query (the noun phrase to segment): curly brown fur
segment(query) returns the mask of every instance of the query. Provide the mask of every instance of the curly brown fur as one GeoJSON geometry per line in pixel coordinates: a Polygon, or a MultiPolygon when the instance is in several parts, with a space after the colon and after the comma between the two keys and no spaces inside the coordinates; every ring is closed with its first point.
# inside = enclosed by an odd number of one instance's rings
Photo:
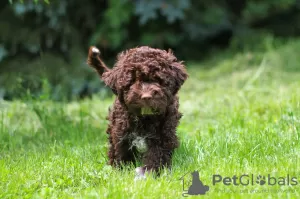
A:
{"type": "Polygon", "coordinates": [[[110,87],[117,97],[109,113],[109,125],[107,130],[110,145],[108,154],[109,158],[109,165],[118,166],[123,163],[134,162],[139,150],[136,144],[137,138],[142,138],[145,142],[147,150],[140,153],[144,165],[142,171],[153,171],[157,172],[161,167],[170,167],[174,149],[178,147],[179,143],[176,134],[176,129],[182,114],[178,110],[179,103],[177,93],[188,76],[185,68],[182,62],[178,61],[171,51],[167,51],[144,46],[131,49],[123,52],[118,55],[116,65],[110,70],[100,58],[100,51],[95,47],[90,47],[88,57],[88,64],[93,67],[107,86],[110,87]]]}

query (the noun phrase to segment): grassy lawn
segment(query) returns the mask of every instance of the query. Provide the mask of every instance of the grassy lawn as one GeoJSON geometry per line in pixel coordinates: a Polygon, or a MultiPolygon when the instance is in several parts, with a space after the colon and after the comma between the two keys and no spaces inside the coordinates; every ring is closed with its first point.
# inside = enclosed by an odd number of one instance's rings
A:
{"type": "MultiPolygon", "coordinates": [[[[229,55],[219,55],[216,59],[197,64],[187,62],[190,77],[180,92],[180,110],[184,115],[178,128],[181,145],[174,155],[172,171],[163,171],[162,176],[158,178],[149,177],[145,180],[134,181],[134,166],[128,166],[123,170],[116,170],[107,165],[106,114],[113,99],[105,99],[98,97],[78,102],[58,103],[45,100],[37,101],[28,101],[0,102],[0,198],[182,198],[183,186],[180,177],[195,170],[199,171],[201,181],[211,189],[203,196],[192,196],[196,198],[300,198],[300,70],[300,40],[295,40],[278,47],[269,45],[262,51],[247,51],[229,55]],[[254,175],[254,184],[248,186],[218,183],[213,186],[213,176],[217,174],[226,177],[240,176],[244,174],[254,175]],[[269,176],[277,178],[290,176],[298,179],[298,185],[287,185],[287,181],[272,186],[267,184],[261,185],[255,183],[257,175],[269,176]]],[[[187,174],[185,182],[185,190],[190,184],[191,176],[187,174]]]]}

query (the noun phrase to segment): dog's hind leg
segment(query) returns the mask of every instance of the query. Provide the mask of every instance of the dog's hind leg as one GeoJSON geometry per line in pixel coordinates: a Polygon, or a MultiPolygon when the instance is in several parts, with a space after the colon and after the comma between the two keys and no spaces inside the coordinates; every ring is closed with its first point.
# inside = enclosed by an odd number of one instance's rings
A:
{"type": "Polygon", "coordinates": [[[109,137],[109,146],[108,153],[109,161],[109,165],[112,165],[113,167],[115,160],[115,152],[113,143],[111,134],[109,137]]]}

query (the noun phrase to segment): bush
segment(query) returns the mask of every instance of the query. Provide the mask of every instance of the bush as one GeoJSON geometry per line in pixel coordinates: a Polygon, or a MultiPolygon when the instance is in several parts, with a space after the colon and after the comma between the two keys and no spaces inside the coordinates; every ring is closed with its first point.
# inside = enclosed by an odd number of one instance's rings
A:
{"type": "MultiPolygon", "coordinates": [[[[85,58],[89,45],[97,45],[101,49],[105,60],[112,60],[119,51],[136,46],[145,45],[161,48],[172,48],[180,59],[197,59],[205,57],[210,50],[216,47],[221,48],[229,46],[233,38],[238,38],[242,41],[249,36],[250,29],[266,27],[270,31],[280,35],[289,36],[299,34],[298,5],[296,0],[265,0],[261,1],[251,0],[225,0],[221,1],[213,0],[208,1],[184,0],[139,0],[135,1],[121,0],[99,1],[95,0],[87,1],[75,0],[71,1],[59,0],[49,2],[37,0],[33,1],[15,1],[11,4],[7,1],[0,1],[0,73],[2,89],[14,96],[16,92],[11,87],[8,91],[8,85],[15,86],[14,81],[3,81],[4,76],[11,78],[18,74],[21,79],[35,85],[36,91],[43,85],[39,78],[42,74],[54,88],[58,86],[71,90],[78,90],[74,92],[58,92],[58,95],[78,96],[82,89],[95,90],[94,86],[90,85],[92,74],[90,70],[86,69],[85,58]],[[281,23],[283,17],[288,23],[281,23]],[[81,83],[73,85],[72,81],[81,83]]],[[[238,42],[241,48],[243,48],[243,42],[238,42]]],[[[27,85],[30,90],[34,87],[27,85]]]]}

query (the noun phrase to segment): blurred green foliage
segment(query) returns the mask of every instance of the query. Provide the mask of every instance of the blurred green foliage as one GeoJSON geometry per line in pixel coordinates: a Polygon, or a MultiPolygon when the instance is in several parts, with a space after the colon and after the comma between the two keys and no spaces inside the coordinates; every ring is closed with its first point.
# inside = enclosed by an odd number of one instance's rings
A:
{"type": "Polygon", "coordinates": [[[208,1],[184,0],[97,0],[86,1],[76,0],[71,1],[63,0],[38,0],[16,1],[0,1],[0,81],[0,99],[2,89],[6,95],[18,96],[27,89],[34,92],[40,90],[43,84],[42,79],[48,79],[52,87],[51,91],[56,94],[56,99],[81,95],[98,89],[100,84],[93,73],[85,64],[87,50],[89,45],[95,45],[99,47],[105,60],[112,60],[119,51],[136,46],[147,45],[160,48],[172,48],[180,59],[186,60],[203,58],[213,49],[227,47],[234,41],[234,45],[239,48],[245,48],[245,40],[250,39],[258,32],[252,29],[264,29],[277,35],[292,36],[300,34],[299,0],[212,0],[208,1]],[[20,79],[21,86],[17,86],[16,79],[20,79]],[[15,89],[18,87],[24,90],[15,89]]]}

